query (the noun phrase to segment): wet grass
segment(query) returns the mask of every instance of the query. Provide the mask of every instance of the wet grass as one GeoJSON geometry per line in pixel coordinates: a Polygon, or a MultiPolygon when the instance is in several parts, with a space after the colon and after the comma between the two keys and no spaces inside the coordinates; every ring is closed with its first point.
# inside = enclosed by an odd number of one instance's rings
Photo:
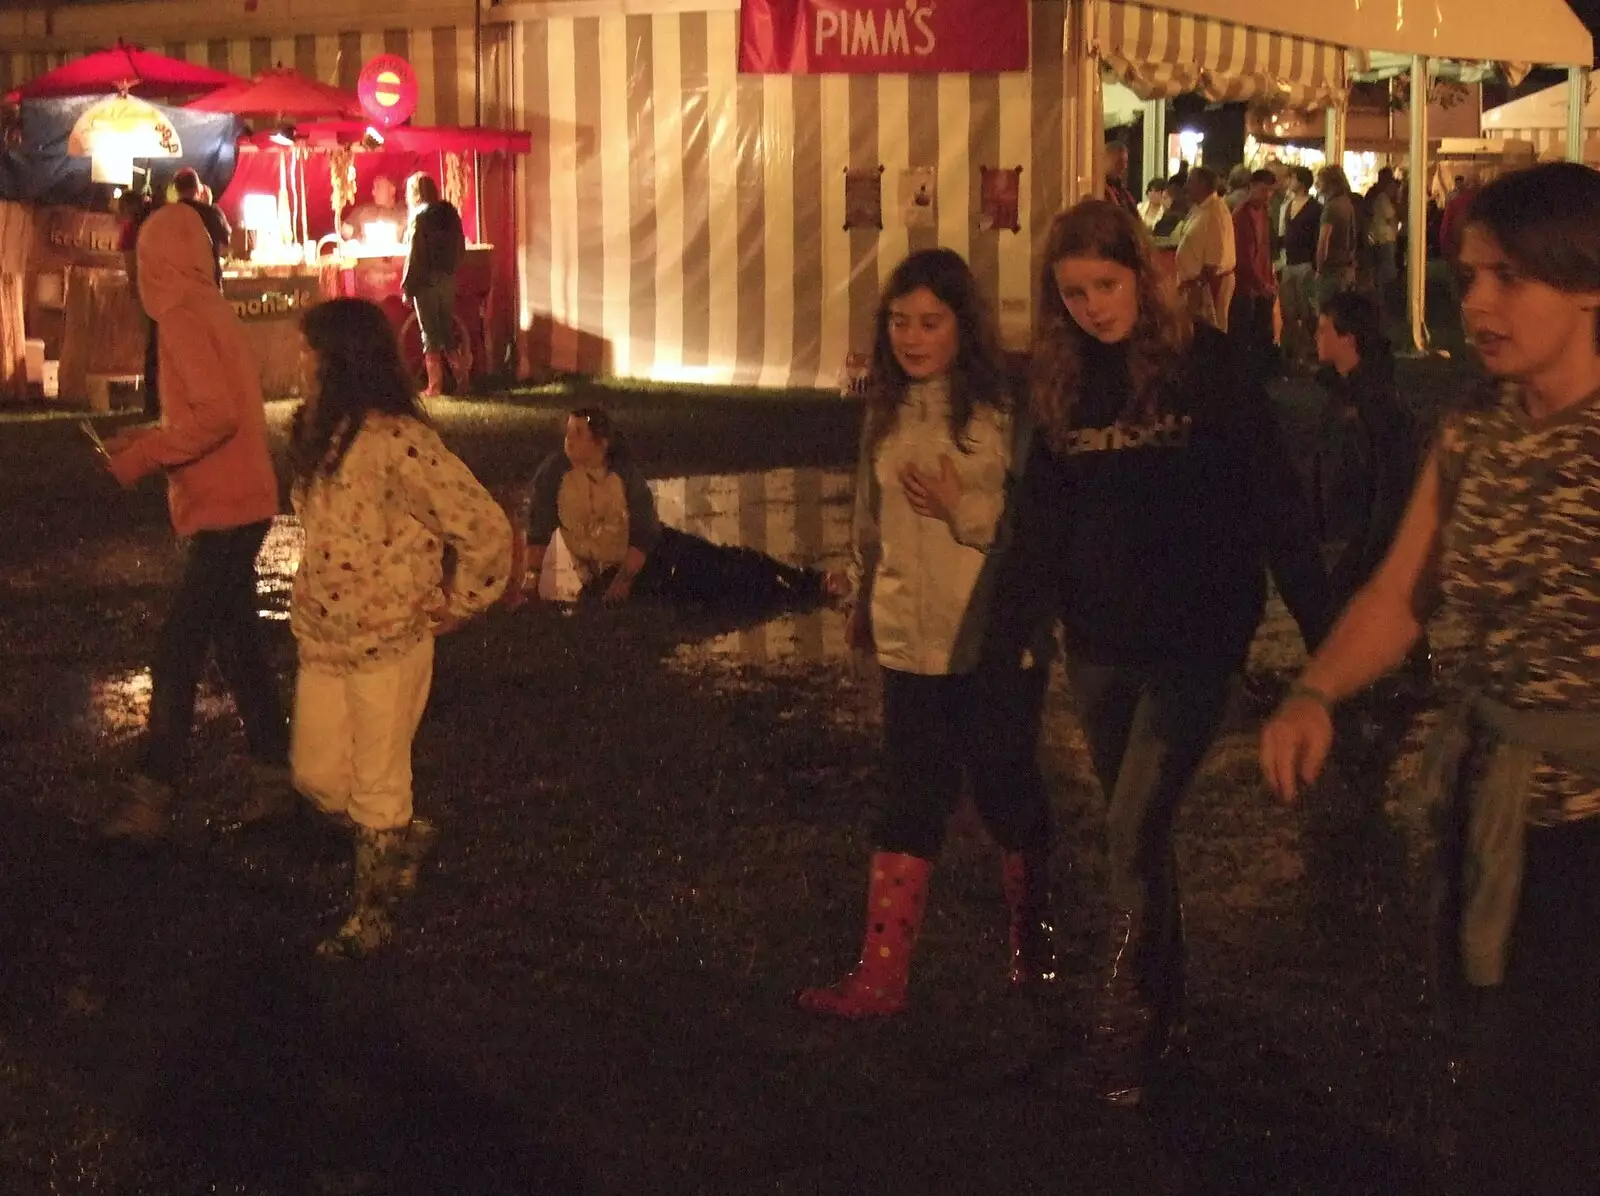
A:
{"type": "MultiPolygon", "coordinates": [[[[878,764],[875,681],[836,659],[732,664],[704,648],[743,624],[715,613],[661,609],[497,612],[441,643],[433,699],[416,748],[418,801],[445,833],[388,957],[332,969],[312,957],[349,884],[342,844],[293,827],[241,834],[226,825],[241,781],[241,747],[226,699],[208,692],[183,805],[169,843],[148,851],[112,850],[85,829],[109,807],[141,716],[140,678],[176,563],[157,486],[123,496],[101,477],[70,423],[39,421],[0,427],[0,481],[14,533],[0,542],[0,729],[0,1192],[307,1193],[828,1192],[1423,1193],[1442,1108],[1421,993],[1422,920],[1416,850],[1370,775],[1296,813],[1271,805],[1256,780],[1252,740],[1266,699],[1241,699],[1179,825],[1193,959],[1193,1052],[1144,1113],[1102,1110],[1081,1087],[1078,1063],[1103,881],[1097,794],[1066,695],[1052,693],[1046,760],[1061,834],[1057,857],[1067,982],[1049,1002],[1003,996],[1004,926],[996,853],[963,810],[936,875],[907,1018],[888,1026],[834,1027],[793,1012],[790,994],[852,962],[878,764]]],[[[850,463],[857,411],[836,399],[606,394],[653,475],[850,463]]],[[[443,435],[507,501],[557,436],[569,392],[434,407],[443,435]]],[[[1299,659],[1294,630],[1276,604],[1252,657],[1258,692],[1283,684],[1299,659]]],[[[269,625],[287,683],[293,652],[282,622],[269,625]]]]}

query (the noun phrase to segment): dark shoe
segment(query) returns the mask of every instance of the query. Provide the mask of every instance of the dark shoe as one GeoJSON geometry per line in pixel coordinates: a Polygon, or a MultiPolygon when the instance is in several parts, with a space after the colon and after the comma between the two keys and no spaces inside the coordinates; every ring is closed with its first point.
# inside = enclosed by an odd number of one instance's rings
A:
{"type": "Polygon", "coordinates": [[[142,842],[153,841],[164,834],[169,822],[168,812],[174,797],[173,786],[136,773],[127,782],[127,792],[115,811],[98,827],[102,836],[142,842]]]}
{"type": "Polygon", "coordinates": [[[1054,945],[1054,931],[1047,860],[1043,853],[1007,852],[1003,859],[1002,882],[1009,913],[1009,937],[1011,953],[1009,984],[1013,991],[1053,984],[1058,976],[1054,945]]]}
{"type": "Polygon", "coordinates": [[[894,1015],[904,1011],[911,958],[923,916],[931,863],[919,857],[896,853],[877,852],[872,856],[869,872],[867,923],[859,962],[849,974],[831,986],[804,989],[798,996],[799,1007],[807,1012],[848,1019],[858,1019],[894,1015]]]}
{"type": "Polygon", "coordinates": [[[1109,973],[1098,995],[1089,1043],[1089,1057],[1098,1096],[1107,1103],[1120,1107],[1135,1107],[1141,1103],[1156,1049],[1159,1020],[1157,1008],[1144,992],[1139,980],[1137,955],[1142,945],[1143,929],[1139,912],[1120,909],[1114,913],[1108,936],[1109,973]]]}

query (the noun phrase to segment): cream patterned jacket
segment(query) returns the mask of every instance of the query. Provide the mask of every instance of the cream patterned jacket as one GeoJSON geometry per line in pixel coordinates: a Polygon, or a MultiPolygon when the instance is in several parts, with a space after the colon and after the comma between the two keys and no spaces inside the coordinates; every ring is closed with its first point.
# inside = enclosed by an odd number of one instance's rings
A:
{"type": "Polygon", "coordinates": [[[489,607],[503,591],[511,565],[512,535],[506,515],[477,479],[428,426],[412,418],[369,414],[334,477],[296,484],[291,500],[305,530],[305,550],[294,582],[291,622],[302,664],[345,672],[386,663],[422,643],[434,612],[466,618],[489,607]],[[448,578],[443,567],[445,546],[455,549],[454,567],[448,578]]]}

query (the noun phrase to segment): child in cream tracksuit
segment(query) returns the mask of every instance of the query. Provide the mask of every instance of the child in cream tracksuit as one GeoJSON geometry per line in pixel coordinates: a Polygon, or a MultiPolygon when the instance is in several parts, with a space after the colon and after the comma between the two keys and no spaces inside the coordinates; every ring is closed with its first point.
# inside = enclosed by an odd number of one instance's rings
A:
{"type": "Polygon", "coordinates": [[[399,892],[410,888],[434,830],[413,818],[411,745],[430,690],[435,639],[491,605],[504,589],[511,563],[512,529],[503,511],[427,423],[404,370],[393,334],[381,309],[362,300],[337,300],[309,309],[302,321],[307,398],[296,421],[293,505],[305,529],[305,550],[294,586],[291,621],[300,657],[290,756],[296,786],[328,814],[349,818],[355,829],[354,908],[344,925],[318,948],[326,956],[361,956],[379,949],[391,936],[389,909],[399,892]],[[445,569],[445,547],[453,550],[453,569],[445,569]]]}

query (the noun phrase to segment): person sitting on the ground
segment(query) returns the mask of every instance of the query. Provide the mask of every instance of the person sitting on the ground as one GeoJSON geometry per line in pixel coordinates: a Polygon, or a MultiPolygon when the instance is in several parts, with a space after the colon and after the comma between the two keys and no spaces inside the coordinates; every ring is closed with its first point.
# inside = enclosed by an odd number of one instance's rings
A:
{"type": "Polygon", "coordinates": [[[562,449],[548,456],[534,474],[524,561],[514,562],[508,605],[519,605],[525,594],[517,579],[531,574],[535,583],[526,588],[538,596],[537,579],[558,534],[575,564],[585,595],[599,594],[609,605],[626,601],[633,593],[729,605],[773,605],[822,601],[841,592],[838,580],[818,570],[789,565],[752,549],[719,545],[661,524],[645,478],[630,463],[623,437],[604,410],[583,407],[568,413],[562,449]]]}

